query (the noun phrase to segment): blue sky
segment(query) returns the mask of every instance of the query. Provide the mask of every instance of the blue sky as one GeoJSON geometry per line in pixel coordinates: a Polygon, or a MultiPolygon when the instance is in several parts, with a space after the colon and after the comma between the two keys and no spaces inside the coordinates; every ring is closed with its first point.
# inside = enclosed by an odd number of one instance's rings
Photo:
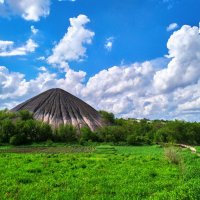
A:
{"type": "Polygon", "coordinates": [[[113,112],[118,116],[140,118],[145,117],[153,119],[157,118],[199,120],[199,114],[200,98],[197,90],[199,82],[197,75],[200,75],[199,60],[199,25],[200,17],[199,10],[200,0],[127,0],[123,1],[119,0],[98,1],[94,0],[78,0],[74,1],[66,0],[22,0],[21,3],[13,0],[0,0],[0,64],[1,68],[0,75],[0,108],[11,107],[24,100],[36,94],[52,87],[61,87],[85,100],[98,109],[103,109],[113,112]],[[198,56],[187,56],[189,51],[198,56]]]}

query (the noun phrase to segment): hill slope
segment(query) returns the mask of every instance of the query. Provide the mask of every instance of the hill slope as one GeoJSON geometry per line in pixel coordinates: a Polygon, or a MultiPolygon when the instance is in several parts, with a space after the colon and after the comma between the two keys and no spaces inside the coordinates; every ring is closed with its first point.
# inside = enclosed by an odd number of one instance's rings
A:
{"type": "Polygon", "coordinates": [[[11,111],[27,110],[33,113],[34,118],[48,123],[56,127],[62,124],[70,124],[78,128],[85,126],[89,126],[93,130],[103,125],[101,118],[99,114],[96,110],[86,103],[78,98],[67,92],[58,88],[54,88],[56,89],[51,89],[44,92],[20,104],[12,109],[11,111]]]}

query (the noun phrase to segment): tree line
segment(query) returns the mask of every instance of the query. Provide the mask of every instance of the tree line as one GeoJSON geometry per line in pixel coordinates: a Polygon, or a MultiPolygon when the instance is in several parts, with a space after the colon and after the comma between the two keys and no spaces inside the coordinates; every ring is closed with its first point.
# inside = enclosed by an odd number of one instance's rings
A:
{"type": "Polygon", "coordinates": [[[10,112],[6,110],[0,111],[0,144],[10,144],[15,145],[30,144],[34,142],[44,142],[48,140],[55,142],[66,142],[84,144],[88,142],[109,142],[117,144],[142,145],[143,144],[168,143],[181,143],[193,145],[200,145],[200,122],[189,122],[176,120],[172,121],[156,120],[151,120],[143,119],[139,120],[135,119],[116,119],[113,114],[105,111],[100,111],[102,118],[107,125],[92,132],[88,127],[85,127],[78,129],[70,125],[61,125],[60,127],[52,129],[50,125],[33,119],[33,115],[27,111],[22,111],[15,113],[10,112]]]}

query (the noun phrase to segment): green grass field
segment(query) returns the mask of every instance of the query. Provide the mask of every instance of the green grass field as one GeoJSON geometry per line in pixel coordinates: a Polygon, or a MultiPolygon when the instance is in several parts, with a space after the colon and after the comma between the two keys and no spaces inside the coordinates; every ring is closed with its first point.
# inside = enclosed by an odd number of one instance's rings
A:
{"type": "Polygon", "coordinates": [[[196,200],[200,199],[200,157],[187,150],[177,150],[178,164],[173,164],[165,155],[165,149],[158,146],[127,147],[123,146],[101,146],[95,147],[68,146],[46,147],[34,147],[26,148],[0,147],[0,200],[15,199],[39,200],[50,199],[54,200],[58,199],[63,200],[67,199],[71,200],[88,199],[95,199],[93,200],[103,199],[107,200],[112,199],[139,199],[192,199],[196,200]]]}

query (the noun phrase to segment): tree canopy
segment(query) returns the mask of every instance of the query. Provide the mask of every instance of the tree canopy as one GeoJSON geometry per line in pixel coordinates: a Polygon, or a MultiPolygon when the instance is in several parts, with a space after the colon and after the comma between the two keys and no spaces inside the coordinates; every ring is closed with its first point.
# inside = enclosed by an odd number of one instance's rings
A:
{"type": "Polygon", "coordinates": [[[200,145],[200,122],[190,122],[175,120],[171,121],[155,120],[150,121],[146,119],[139,120],[133,119],[116,119],[113,114],[105,111],[99,111],[105,122],[105,126],[94,131],[91,131],[89,127],[85,126],[78,130],[77,128],[70,125],[62,125],[57,128],[53,128],[48,124],[33,119],[32,114],[27,111],[22,111],[14,113],[7,110],[0,111],[0,144],[7,143],[14,145],[29,144],[33,142],[43,142],[49,140],[57,142],[78,142],[81,144],[88,142],[103,142],[122,143],[132,145],[136,145],[160,143],[181,143],[195,145],[200,145]]]}

